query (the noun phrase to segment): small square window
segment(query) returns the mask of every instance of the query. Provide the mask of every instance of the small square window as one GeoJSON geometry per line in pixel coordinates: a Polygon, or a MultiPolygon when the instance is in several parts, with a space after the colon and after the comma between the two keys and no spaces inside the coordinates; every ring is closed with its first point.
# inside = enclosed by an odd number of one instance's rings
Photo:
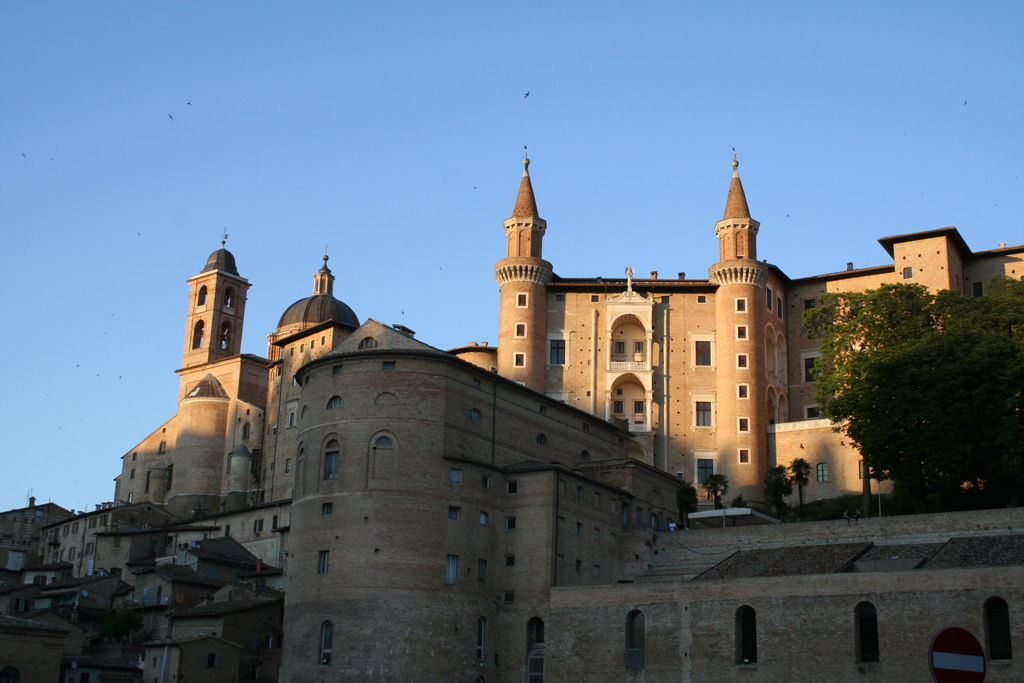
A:
{"type": "Polygon", "coordinates": [[[600,299],[598,295],[592,295],[591,298],[591,302],[599,302],[600,299]]]}
{"type": "Polygon", "coordinates": [[[517,480],[508,480],[506,483],[506,493],[509,495],[517,495],[518,485],[517,480]]]}
{"type": "Polygon", "coordinates": [[[521,352],[514,353],[514,367],[525,367],[526,363],[526,354],[521,352]]]}
{"type": "Polygon", "coordinates": [[[738,459],[741,464],[749,464],[750,460],[750,453],[749,449],[741,448],[738,452],[738,459]]]}
{"type": "Polygon", "coordinates": [[[737,387],[737,399],[749,399],[749,385],[745,384],[738,384],[737,387]]]}
{"type": "Polygon", "coordinates": [[[737,354],[737,368],[748,368],[748,354],[737,354]]]}
{"type": "Polygon", "coordinates": [[[458,506],[448,506],[448,518],[455,520],[459,519],[461,514],[461,508],[458,506]]]}
{"type": "Polygon", "coordinates": [[[555,301],[558,302],[564,302],[565,300],[565,295],[563,294],[556,294],[555,297],[555,301]]]}
{"type": "Polygon", "coordinates": [[[516,527],[516,516],[507,516],[505,519],[505,528],[509,530],[514,530],[516,527]]]}
{"type": "Polygon", "coordinates": [[[502,591],[502,604],[510,604],[514,603],[515,593],[511,590],[502,591]]]}
{"type": "Polygon", "coordinates": [[[749,432],[749,418],[742,417],[738,419],[738,432],[749,432]]]}
{"type": "Polygon", "coordinates": [[[913,275],[913,267],[904,267],[902,273],[903,279],[912,279],[913,275]]]}
{"type": "Polygon", "coordinates": [[[528,294],[524,293],[518,293],[516,300],[516,306],[519,308],[524,308],[528,307],[528,294]]]}
{"type": "Polygon", "coordinates": [[[333,514],[333,502],[326,502],[321,504],[321,514],[325,516],[333,514]]]}
{"type": "Polygon", "coordinates": [[[526,331],[527,327],[525,323],[516,323],[514,327],[514,337],[526,337],[526,331]]]}
{"type": "Polygon", "coordinates": [[[705,304],[707,301],[707,296],[705,295],[698,295],[697,298],[697,303],[700,304],[705,304]]]}
{"type": "Polygon", "coordinates": [[[820,418],[820,409],[816,406],[807,406],[805,410],[805,414],[807,419],[816,419],[820,418]]]}
{"type": "Polygon", "coordinates": [[[746,312],[747,308],[747,300],[744,298],[737,298],[735,301],[735,312],[746,312]]]}
{"type": "Polygon", "coordinates": [[[382,370],[389,371],[394,370],[396,366],[396,361],[382,361],[382,370]]]}
{"type": "Polygon", "coordinates": [[[449,473],[449,481],[453,483],[461,483],[462,479],[462,470],[459,468],[450,468],[449,473]]]}
{"type": "Polygon", "coordinates": [[[505,564],[503,565],[507,568],[511,568],[515,567],[516,559],[514,554],[506,554],[504,560],[505,564]]]}
{"type": "Polygon", "coordinates": [[[815,298],[804,299],[804,310],[809,310],[814,308],[817,306],[817,302],[815,298]]]}

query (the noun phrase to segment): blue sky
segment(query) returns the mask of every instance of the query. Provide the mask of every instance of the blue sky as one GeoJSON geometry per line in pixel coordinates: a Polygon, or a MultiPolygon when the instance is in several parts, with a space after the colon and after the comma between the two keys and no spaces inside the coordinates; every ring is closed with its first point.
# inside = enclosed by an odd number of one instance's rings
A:
{"type": "Polygon", "coordinates": [[[759,255],[796,277],[886,262],[878,237],[955,224],[974,251],[1023,242],[1024,54],[1019,37],[1024,11],[1020,2],[563,2],[174,2],[12,2],[0,3],[0,220],[5,244],[0,291],[8,310],[1,323],[8,350],[2,374],[0,510],[24,505],[28,493],[78,510],[111,499],[120,456],[174,412],[186,303],[186,279],[200,270],[225,228],[241,274],[251,281],[242,350],[265,356],[267,335],[290,302],[308,295],[326,243],[337,293],[361,318],[404,324],[441,349],[497,338],[495,261],[504,254],[501,221],[511,213],[526,143],[540,212],[549,221],[544,254],[565,277],[621,276],[625,268],[702,277],[718,254],[712,226],[721,215],[735,146],[752,214],[761,221],[759,255]]]}

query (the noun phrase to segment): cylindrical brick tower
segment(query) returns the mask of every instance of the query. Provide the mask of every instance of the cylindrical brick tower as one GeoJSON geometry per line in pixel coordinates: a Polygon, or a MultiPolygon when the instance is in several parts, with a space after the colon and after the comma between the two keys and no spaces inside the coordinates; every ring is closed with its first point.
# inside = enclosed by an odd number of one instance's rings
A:
{"type": "Polygon", "coordinates": [[[498,373],[539,392],[543,392],[545,383],[546,299],[546,286],[553,276],[551,264],[542,258],[542,239],[546,229],[546,222],[539,217],[529,172],[529,158],[523,158],[524,170],[512,217],[504,221],[507,246],[506,256],[495,265],[495,277],[500,287],[498,350],[498,373]]]}
{"type": "Polygon", "coordinates": [[[763,482],[767,474],[767,415],[764,407],[768,386],[764,355],[764,338],[767,265],[757,262],[756,241],[759,223],[751,217],[737,169],[739,162],[733,161],[733,172],[723,219],[715,223],[715,231],[720,243],[720,260],[709,268],[709,280],[718,286],[716,297],[716,370],[717,386],[716,411],[717,455],[716,472],[727,475],[730,495],[741,494],[748,500],[763,499],[763,482]]]}

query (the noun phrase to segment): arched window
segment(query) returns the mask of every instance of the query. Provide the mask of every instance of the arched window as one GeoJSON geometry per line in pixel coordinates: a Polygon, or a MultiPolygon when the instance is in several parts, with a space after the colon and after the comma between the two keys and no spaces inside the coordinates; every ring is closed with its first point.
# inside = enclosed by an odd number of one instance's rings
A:
{"type": "Polygon", "coordinates": [[[857,660],[861,662],[876,662],[880,661],[877,612],[875,606],[869,602],[862,602],[855,607],[856,647],[857,660]]]}
{"type": "Polygon", "coordinates": [[[546,435],[542,433],[541,433],[536,436],[536,442],[540,445],[546,445],[548,440],[546,435]]]}
{"type": "Polygon", "coordinates": [[[487,621],[485,617],[479,617],[477,621],[476,638],[476,658],[478,662],[484,662],[485,658],[486,633],[487,627],[487,621]]]}
{"type": "Polygon", "coordinates": [[[393,439],[389,436],[383,435],[376,438],[373,444],[375,448],[389,448],[393,447],[393,439]]]}
{"type": "Polygon", "coordinates": [[[527,642],[526,683],[543,683],[544,659],[544,622],[538,618],[532,618],[527,624],[527,642]]]}
{"type": "Polygon", "coordinates": [[[344,404],[343,399],[339,396],[335,395],[330,398],[327,403],[326,408],[329,409],[335,409],[343,407],[344,404]]]}
{"type": "Polygon", "coordinates": [[[589,462],[591,458],[589,451],[584,449],[583,451],[582,449],[580,456],[581,460],[585,462],[589,462]]]}
{"type": "Polygon", "coordinates": [[[198,349],[203,347],[205,332],[205,321],[200,320],[195,323],[192,340],[192,349],[198,349]]]}
{"type": "Polygon", "coordinates": [[[207,288],[205,285],[200,287],[197,295],[196,306],[204,306],[207,301],[207,288]]]}
{"type": "Polygon", "coordinates": [[[997,597],[990,597],[984,604],[985,635],[989,660],[1012,660],[1011,636],[1008,605],[1004,599],[997,597]]]}
{"type": "Polygon", "coordinates": [[[645,668],[645,622],[643,613],[638,610],[633,610],[627,615],[626,623],[625,668],[638,670],[645,668]]]}
{"type": "Polygon", "coordinates": [[[358,349],[371,349],[377,347],[377,341],[373,336],[368,336],[361,340],[358,345],[358,349]]]}
{"type": "Polygon", "coordinates": [[[740,607],[736,612],[735,621],[736,657],[736,664],[753,664],[757,662],[757,643],[756,614],[753,608],[745,605],[740,607]]]}
{"type": "Polygon", "coordinates": [[[233,308],[235,304],[235,290],[229,286],[226,290],[224,300],[224,306],[227,308],[233,308]]]}
{"type": "Polygon", "coordinates": [[[324,665],[329,664],[331,661],[333,634],[333,625],[331,621],[325,621],[321,623],[320,631],[319,664],[324,665]]]}
{"type": "Polygon", "coordinates": [[[225,322],[221,325],[218,344],[221,350],[230,350],[231,340],[231,326],[229,322],[225,322]]]}
{"type": "Polygon", "coordinates": [[[20,683],[21,681],[20,671],[16,668],[12,666],[7,666],[0,670],[0,683],[20,683]]]}
{"type": "Polygon", "coordinates": [[[328,480],[338,479],[339,459],[339,444],[337,440],[331,440],[326,444],[324,456],[324,462],[323,479],[328,480]]]}

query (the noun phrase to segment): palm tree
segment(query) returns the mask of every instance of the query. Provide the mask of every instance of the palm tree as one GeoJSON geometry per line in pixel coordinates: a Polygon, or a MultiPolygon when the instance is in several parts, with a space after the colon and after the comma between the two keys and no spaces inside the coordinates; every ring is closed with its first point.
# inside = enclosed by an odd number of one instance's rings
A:
{"type": "Polygon", "coordinates": [[[676,495],[677,503],[680,519],[682,524],[682,528],[688,528],[688,513],[696,510],[698,502],[698,496],[696,488],[690,481],[681,481],[678,486],[676,495]]]}
{"type": "Polygon", "coordinates": [[[782,465],[769,469],[768,476],[764,481],[765,489],[765,495],[772,504],[775,509],[777,516],[781,517],[785,512],[786,506],[784,498],[792,493],[792,481],[787,475],[787,468],[782,465]]]}
{"type": "Polygon", "coordinates": [[[723,474],[718,473],[708,476],[702,486],[707,494],[713,498],[715,509],[720,509],[723,507],[720,501],[721,497],[725,495],[729,488],[729,483],[727,477],[723,474]]]}
{"type": "Polygon", "coordinates": [[[789,479],[794,484],[797,486],[799,501],[799,505],[802,507],[804,503],[803,496],[803,487],[809,483],[809,477],[811,470],[811,466],[807,461],[802,458],[795,458],[789,467],[791,473],[789,479]]]}

